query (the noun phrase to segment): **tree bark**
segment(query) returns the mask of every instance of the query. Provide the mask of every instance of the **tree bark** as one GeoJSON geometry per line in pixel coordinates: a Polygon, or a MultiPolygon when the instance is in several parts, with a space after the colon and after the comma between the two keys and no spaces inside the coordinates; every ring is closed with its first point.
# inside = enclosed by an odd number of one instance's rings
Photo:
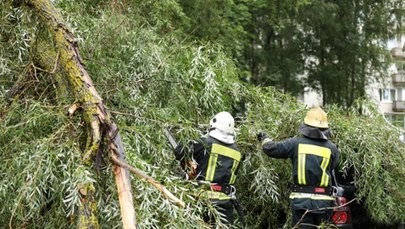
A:
{"type": "MultiPolygon", "coordinates": [[[[65,75],[69,84],[71,90],[84,112],[85,120],[91,131],[88,137],[89,144],[83,157],[85,162],[90,165],[92,162],[91,158],[99,151],[105,137],[108,141],[108,147],[109,153],[116,155],[119,160],[125,162],[124,149],[122,141],[116,125],[104,105],[101,97],[94,88],[93,83],[81,60],[74,37],[67,27],[61,15],[53,5],[50,0],[26,0],[25,3],[33,8],[41,20],[46,29],[52,36],[55,42],[55,51],[60,55],[54,60],[58,59],[58,65],[65,75]]],[[[136,228],[136,222],[129,173],[126,169],[119,166],[114,166],[115,177],[122,216],[123,228],[128,229],[136,228]]],[[[79,217],[80,221],[78,226],[88,228],[98,228],[98,222],[94,219],[96,209],[92,205],[94,191],[88,187],[80,187],[84,200],[81,202],[87,205],[82,212],[87,212],[83,217],[79,217]]],[[[50,61],[42,58],[43,63],[50,61]]]]}
{"type": "Polygon", "coordinates": [[[44,68],[43,70],[47,71],[48,73],[52,74],[54,85],[53,85],[56,91],[56,95],[59,102],[63,103],[67,103],[70,101],[67,99],[72,97],[69,93],[68,84],[67,80],[65,76],[66,74],[59,65],[59,58],[60,54],[56,51],[55,52],[55,47],[51,47],[49,43],[45,38],[44,31],[39,32],[34,44],[32,47],[32,52],[35,53],[35,57],[33,59],[35,67],[38,65],[44,68]]]}

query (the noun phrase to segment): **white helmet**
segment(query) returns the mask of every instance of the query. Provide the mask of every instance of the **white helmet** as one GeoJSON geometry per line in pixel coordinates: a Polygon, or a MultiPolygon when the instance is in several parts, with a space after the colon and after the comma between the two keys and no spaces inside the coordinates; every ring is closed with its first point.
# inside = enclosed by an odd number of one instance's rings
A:
{"type": "Polygon", "coordinates": [[[228,134],[234,135],[234,119],[230,113],[226,112],[221,112],[217,114],[210,120],[210,130],[214,129],[213,128],[221,130],[228,134]]]}
{"type": "Polygon", "coordinates": [[[230,144],[234,143],[234,119],[230,113],[226,112],[221,112],[217,114],[210,120],[210,122],[209,135],[215,138],[220,141],[230,144]]]}

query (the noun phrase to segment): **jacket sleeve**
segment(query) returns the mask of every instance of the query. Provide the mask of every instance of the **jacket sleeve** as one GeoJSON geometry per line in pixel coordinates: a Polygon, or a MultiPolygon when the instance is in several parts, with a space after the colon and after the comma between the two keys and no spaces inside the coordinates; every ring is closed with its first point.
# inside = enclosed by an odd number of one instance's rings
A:
{"type": "Polygon", "coordinates": [[[203,148],[202,144],[197,142],[198,141],[191,141],[185,146],[179,143],[178,145],[175,149],[174,152],[176,160],[182,161],[185,158],[190,158],[191,156],[194,158],[199,157],[198,152],[203,148]]]}
{"type": "Polygon", "coordinates": [[[333,161],[331,167],[333,169],[335,169],[338,165],[340,161],[340,152],[336,146],[334,149],[334,156],[333,161]]]}
{"type": "Polygon", "coordinates": [[[293,153],[295,144],[295,140],[293,138],[278,142],[276,142],[272,141],[264,142],[262,148],[263,152],[269,156],[275,158],[290,158],[293,153]]]}

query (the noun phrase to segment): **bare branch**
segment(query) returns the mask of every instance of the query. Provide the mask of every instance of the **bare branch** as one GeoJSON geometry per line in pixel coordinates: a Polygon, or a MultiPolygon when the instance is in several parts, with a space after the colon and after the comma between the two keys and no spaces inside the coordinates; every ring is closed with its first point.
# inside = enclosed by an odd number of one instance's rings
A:
{"type": "Polygon", "coordinates": [[[140,170],[126,163],[121,161],[113,155],[111,159],[116,164],[122,167],[126,168],[131,172],[139,176],[149,183],[156,187],[159,190],[163,193],[165,197],[173,201],[180,206],[184,208],[185,208],[185,203],[181,200],[176,197],[161,184],[157,181],[140,170]]]}
{"type": "MultiPolygon", "coordinates": [[[[319,208],[307,210],[305,212],[302,216],[300,220],[295,224],[293,228],[299,228],[300,225],[304,225],[302,222],[306,214],[316,211],[329,210],[334,210],[338,209],[342,207],[344,207],[355,201],[357,199],[352,199],[352,200],[348,202],[343,205],[329,207],[319,208]]],[[[306,225],[308,225],[309,224],[304,224],[306,225]]]]}

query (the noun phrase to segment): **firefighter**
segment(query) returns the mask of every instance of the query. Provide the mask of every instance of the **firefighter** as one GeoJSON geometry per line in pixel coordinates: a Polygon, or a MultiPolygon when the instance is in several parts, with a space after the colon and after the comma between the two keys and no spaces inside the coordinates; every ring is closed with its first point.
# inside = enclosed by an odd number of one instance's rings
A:
{"type": "Polygon", "coordinates": [[[309,225],[319,225],[323,222],[330,223],[330,219],[332,214],[332,209],[324,209],[333,206],[334,201],[332,183],[333,169],[338,165],[340,153],[336,146],[329,140],[331,135],[328,125],[327,115],[321,108],[317,107],[309,110],[306,115],[299,129],[303,136],[291,138],[277,142],[270,139],[266,133],[262,132],[258,133],[257,138],[262,144],[262,151],[270,157],[283,159],[290,158],[292,162],[292,173],[293,183],[291,188],[290,201],[292,213],[292,225],[301,228],[317,228],[309,225]]]}
{"type": "MultiPolygon", "coordinates": [[[[234,119],[230,113],[226,112],[220,112],[213,117],[210,121],[208,134],[193,142],[190,148],[192,152],[191,156],[196,165],[195,172],[195,179],[202,185],[198,186],[203,190],[200,194],[206,196],[212,202],[215,207],[223,216],[220,221],[228,225],[232,225],[234,221],[233,215],[234,205],[236,200],[235,195],[236,190],[233,185],[236,179],[236,173],[239,167],[241,160],[241,154],[235,143],[234,119]]],[[[175,150],[176,159],[180,161],[184,159],[187,149],[180,144],[175,150]]],[[[213,218],[207,213],[204,217],[205,222],[212,224],[213,218]]]]}

